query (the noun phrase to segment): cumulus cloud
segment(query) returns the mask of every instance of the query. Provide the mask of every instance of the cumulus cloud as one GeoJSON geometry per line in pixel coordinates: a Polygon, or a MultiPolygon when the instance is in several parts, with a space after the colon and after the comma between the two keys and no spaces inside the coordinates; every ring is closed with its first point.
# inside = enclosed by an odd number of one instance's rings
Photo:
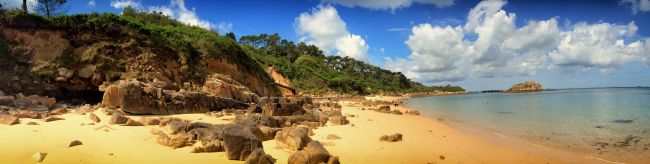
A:
{"type": "Polygon", "coordinates": [[[405,42],[411,51],[410,55],[406,58],[387,58],[384,66],[389,69],[402,72],[408,77],[423,82],[433,83],[438,82],[452,82],[461,81],[471,76],[482,78],[534,75],[538,70],[543,69],[568,73],[579,71],[597,70],[605,74],[610,73],[632,61],[640,61],[646,65],[650,65],[650,38],[632,41],[639,28],[634,22],[622,25],[601,22],[590,24],[584,22],[571,25],[564,29],[559,28],[557,18],[552,18],[545,20],[530,20],[520,27],[516,27],[516,14],[507,12],[501,9],[507,3],[503,1],[489,0],[481,2],[469,11],[465,24],[457,26],[436,26],[426,23],[420,24],[412,27],[410,36],[405,42]]]}
{"type": "Polygon", "coordinates": [[[295,20],[295,29],[300,38],[301,41],[305,41],[306,43],[315,45],[324,50],[328,54],[335,54],[341,56],[347,56],[361,60],[365,60],[369,46],[366,44],[365,40],[358,35],[350,33],[347,29],[346,24],[340,17],[336,9],[331,6],[321,6],[310,12],[301,13],[295,20]]]}
{"type": "Polygon", "coordinates": [[[622,5],[629,6],[631,9],[633,14],[637,14],[640,10],[642,12],[646,12],[650,11],[650,0],[621,0],[619,3],[622,5]]]}
{"type": "Polygon", "coordinates": [[[97,5],[96,4],[94,0],[90,0],[88,3],[88,5],[93,7],[97,5]]]}
{"type": "Polygon", "coordinates": [[[408,7],[416,3],[423,4],[430,4],[434,5],[439,8],[442,8],[451,6],[454,4],[454,0],[323,0],[320,2],[327,4],[336,4],[351,8],[354,7],[359,7],[372,9],[379,10],[391,10],[393,11],[397,9],[402,8],[408,7]]]}
{"type": "Polygon", "coordinates": [[[232,23],[221,22],[218,26],[214,24],[209,21],[205,20],[199,18],[194,8],[190,9],[186,7],[184,0],[171,0],[169,5],[163,6],[148,6],[146,7],[141,4],[140,1],[128,0],[111,0],[111,6],[115,8],[120,9],[130,6],[137,9],[160,12],[177,20],[188,25],[201,27],[207,29],[215,29],[221,32],[226,31],[228,32],[232,30],[232,23]]]}

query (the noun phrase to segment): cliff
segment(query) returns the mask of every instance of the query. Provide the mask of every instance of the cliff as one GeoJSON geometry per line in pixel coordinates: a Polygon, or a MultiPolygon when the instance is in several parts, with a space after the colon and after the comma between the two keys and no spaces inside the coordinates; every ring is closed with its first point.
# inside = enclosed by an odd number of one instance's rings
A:
{"type": "Polygon", "coordinates": [[[504,92],[508,93],[527,92],[533,92],[542,91],[543,89],[542,85],[536,82],[532,81],[529,80],[522,83],[519,83],[514,85],[509,89],[504,92]]]}
{"type": "Polygon", "coordinates": [[[133,11],[123,13],[119,16],[112,14],[90,14],[68,15],[46,18],[37,15],[27,14],[14,10],[0,12],[0,77],[0,89],[10,94],[18,93],[55,96],[59,99],[76,98],[94,101],[100,101],[102,93],[98,89],[101,85],[114,83],[120,80],[135,79],[140,81],[164,84],[162,88],[172,90],[200,88],[212,74],[221,74],[231,78],[259,96],[277,96],[281,95],[273,80],[256,61],[243,51],[237,42],[204,29],[187,26],[163,15],[133,11]]]}

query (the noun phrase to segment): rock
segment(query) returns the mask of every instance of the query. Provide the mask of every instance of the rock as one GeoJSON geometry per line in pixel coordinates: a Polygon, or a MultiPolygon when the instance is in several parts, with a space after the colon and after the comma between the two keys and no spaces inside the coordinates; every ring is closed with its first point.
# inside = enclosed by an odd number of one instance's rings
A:
{"type": "Polygon", "coordinates": [[[215,140],[210,140],[209,142],[202,146],[198,147],[194,147],[191,151],[191,153],[195,153],[210,152],[220,152],[224,151],[224,148],[222,144],[221,145],[221,141],[214,139],[215,140]]]}
{"type": "Polygon", "coordinates": [[[326,139],[331,140],[337,139],[341,139],[341,137],[337,135],[332,134],[328,134],[326,137],[326,139]]]}
{"type": "Polygon", "coordinates": [[[77,70],[77,75],[82,78],[89,78],[94,74],[96,67],[93,65],[88,64],[81,67],[81,68],[77,70]]]}
{"type": "Polygon", "coordinates": [[[348,122],[345,116],[342,116],[338,115],[340,116],[335,116],[329,117],[329,123],[333,125],[344,125],[348,123],[348,122]]]}
{"type": "Polygon", "coordinates": [[[274,138],[278,146],[279,147],[286,148],[293,151],[301,150],[303,147],[307,146],[308,143],[312,141],[312,140],[308,135],[309,130],[308,128],[300,127],[287,127],[285,128],[284,128],[276,134],[275,138],[274,138]]]}
{"type": "Polygon", "coordinates": [[[37,152],[37,153],[32,156],[37,162],[42,162],[44,160],[48,153],[37,152]]]}
{"type": "Polygon", "coordinates": [[[98,116],[93,113],[90,113],[89,118],[91,120],[96,123],[102,122],[101,121],[101,120],[98,116]]]}
{"type": "Polygon", "coordinates": [[[509,89],[504,92],[508,93],[527,92],[533,92],[542,91],[543,89],[542,85],[536,82],[529,80],[523,83],[519,83],[514,85],[509,89]]]}
{"type": "Polygon", "coordinates": [[[128,118],[125,124],[122,125],[125,126],[141,126],[145,125],[143,124],[142,123],[129,118],[129,120],[128,118]]]}
{"type": "Polygon", "coordinates": [[[67,113],[67,109],[64,107],[60,107],[58,108],[57,108],[53,110],[52,110],[49,112],[51,116],[52,115],[61,115],[67,113]]]}
{"type": "Polygon", "coordinates": [[[0,124],[8,125],[12,125],[20,123],[19,118],[15,116],[7,115],[0,115],[0,124]]]}
{"type": "Polygon", "coordinates": [[[260,136],[257,136],[259,140],[263,141],[272,140],[276,136],[277,132],[281,130],[281,128],[273,128],[266,126],[259,126],[260,131],[262,132],[260,136]]]}
{"type": "Polygon", "coordinates": [[[380,137],[380,141],[394,142],[401,141],[402,139],[402,135],[401,133],[397,133],[389,136],[388,135],[384,135],[380,137]]]}
{"type": "Polygon", "coordinates": [[[73,76],[74,72],[75,71],[72,71],[66,68],[62,67],[57,69],[58,73],[57,81],[61,82],[65,82],[70,78],[73,76]]]}
{"type": "Polygon", "coordinates": [[[131,80],[127,81],[120,81],[118,84],[109,86],[104,93],[102,104],[105,107],[110,106],[121,107],[122,111],[132,114],[172,114],[195,113],[204,113],[210,111],[231,108],[243,109],[247,107],[247,105],[239,101],[228,98],[214,96],[204,92],[188,91],[180,92],[172,90],[164,90],[138,81],[131,80]]]}
{"type": "Polygon", "coordinates": [[[246,128],[252,128],[251,126],[247,126],[238,124],[229,125],[224,128],[223,133],[223,142],[226,154],[229,160],[244,160],[251,154],[254,149],[258,148],[262,148],[262,143],[257,138],[251,131],[251,130],[246,128]]]}
{"type": "Polygon", "coordinates": [[[0,90],[0,96],[4,96],[7,95],[3,92],[5,91],[0,90]]]}
{"type": "Polygon", "coordinates": [[[192,135],[185,133],[174,134],[168,135],[161,131],[153,129],[151,133],[157,136],[156,140],[158,144],[165,146],[171,147],[175,149],[177,148],[181,148],[186,146],[190,146],[194,144],[194,142],[192,139],[192,135]]]}
{"type": "Polygon", "coordinates": [[[35,122],[29,122],[25,125],[41,125],[35,122]]]}
{"type": "Polygon", "coordinates": [[[125,124],[129,119],[129,118],[123,115],[118,113],[114,113],[111,117],[109,121],[109,124],[125,124]]]}
{"type": "Polygon", "coordinates": [[[614,123],[621,123],[623,124],[630,123],[634,122],[634,120],[628,119],[619,119],[611,121],[614,123]]]}
{"type": "Polygon", "coordinates": [[[381,106],[375,110],[378,112],[384,113],[388,113],[392,112],[390,110],[390,106],[388,106],[384,105],[386,106],[381,106]]]}
{"type": "Polygon", "coordinates": [[[95,123],[91,122],[92,123],[88,123],[85,125],[95,125],[95,123]]]}
{"type": "Polygon", "coordinates": [[[420,112],[416,110],[407,110],[406,109],[405,114],[412,115],[420,115],[420,112]]]}
{"type": "Polygon", "coordinates": [[[246,164],[271,164],[275,163],[276,160],[269,155],[265,154],[264,150],[261,148],[257,148],[246,158],[245,163],[246,164]]]}
{"type": "Polygon", "coordinates": [[[264,97],[259,99],[259,104],[262,109],[262,113],[268,116],[283,116],[300,115],[306,112],[301,108],[306,104],[310,104],[312,103],[310,98],[286,97],[264,97]]]}
{"type": "Polygon", "coordinates": [[[15,99],[14,96],[0,96],[0,105],[7,106],[13,106],[14,104],[15,99]]]}
{"type": "Polygon", "coordinates": [[[60,120],[65,120],[62,118],[51,116],[47,117],[42,119],[43,122],[48,122],[60,120]]]}
{"type": "Polygon", "coordinates": [[[340,163],[338,157],[331,156],[329,153],[323,146],[320,142],[316,141],[311,141],[304,149],[304,150],[297,151],[290,155],[289,158],[288,163],[291,164],[311,164],[332,163],[340,163]]]}
{"type": "Polygon", "coordinates": [[[378,139],[381,141],[388,141],[389,136],[387,135],[383,135],[378,139]]]}
{"type": "Polygon", "coordinates": [[[75,140],[71,142],[68,147],[72,147],[80,145],[84,145],[83,144],[82,142],[78,140],[75,140]]]}
{"type": "Polygon", "coordinates": [[[217,97],[230,98],[241,102],[248,103],[257,102],[258,96],[254,93],[247,87],[232,79],[224,75],[218,74],[214,74],[207,77],[204,84],[201,89],[201,91],[217,97]]]}
{"type": "Polygon", "coordinates": [[[398,115],[403,115],[403,113],[401,111],[397,110],[393,110],[391,113],[398,115]]]}
{"type": "Polygon", "coordinates": [[[160,120],[157,118],[151,118],[144,117],[140,118],[139,122],[143,123],[145,125],[158,125],[160,124],[160,120]]]}

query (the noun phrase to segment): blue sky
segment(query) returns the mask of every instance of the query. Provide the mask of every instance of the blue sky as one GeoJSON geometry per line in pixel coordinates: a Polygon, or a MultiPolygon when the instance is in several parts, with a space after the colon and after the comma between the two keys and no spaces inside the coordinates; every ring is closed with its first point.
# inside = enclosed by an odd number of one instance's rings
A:
{"type": "MultiPolygon", "coordinates": [[[[650,86],[650,10],[650,2],[646,0],[592,0],[570,1],[565,0],[521,1],[421,0],[354,1],[348,0],[228,1],[170,0],[152,1],[142,0],[77,0],[69,2],[70,13],[111,12],[118,14],[127,5],[132,5],[141,10],[152,10],[161,11],[185,23],[224,32],[232,31],[238,36],[265,33],[278,33],[284,38],[295,41],[302,41],[319,46],[330,55],[350,56],[387,69],[404,73],[407,77],[423,83],[440,85],[451,84],[460,85],[470,90],[505,89],[513,83],[530,79],[540,81],[548,88],[623,86],[650,86]]],[[[19,0],[4,1],[5,6],[18,6],[19,0]]]]}

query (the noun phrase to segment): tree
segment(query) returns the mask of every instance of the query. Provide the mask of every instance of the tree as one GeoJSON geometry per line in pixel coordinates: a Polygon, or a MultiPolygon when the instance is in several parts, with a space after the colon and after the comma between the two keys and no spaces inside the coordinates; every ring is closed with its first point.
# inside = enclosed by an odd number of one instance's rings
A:
{"type": "Polygon", "coordinates": [[[236,38],[235,34],[233,32],[229,32],[227,33],[226,33],[225,37],[226,35],[226,37],[231,39],[235,41],[237,41],[236,38]]]}
{"type": "Polygon", "coordinates": [[[69,7],[68,9],[64,4],[68,1],[66,0],[37,0],[36,11],[40,13],[42,15],[49,17],[62,14],[68,11],[69,7]]]}
{"type": "Polygon", "coordinates": [[[23,0],[22,6],[22,10],[26,13],[28,12],[27,7],[27,0],[23,0]]]}

